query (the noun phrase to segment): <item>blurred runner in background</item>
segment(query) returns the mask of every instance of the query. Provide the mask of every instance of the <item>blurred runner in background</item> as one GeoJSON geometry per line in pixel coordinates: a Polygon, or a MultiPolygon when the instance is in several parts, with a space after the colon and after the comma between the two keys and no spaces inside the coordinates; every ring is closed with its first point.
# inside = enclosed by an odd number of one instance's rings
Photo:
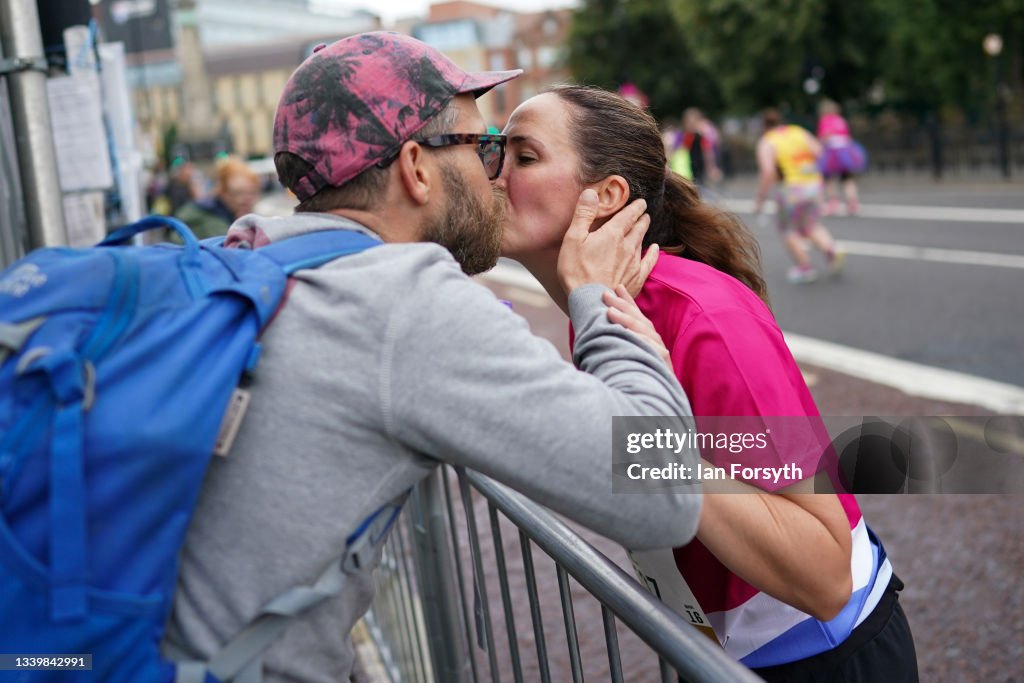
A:
{"type": "Polygon", "coordinates": [[[857,215],[859,209],[857,188],[854,177],[863,172],[866,166],[866,154],[862,146],[851,138],[847,121],[840,115],[840,107],[836,102],[826,99],[820,103],[817,136],[824,148],[819,164],[825,178],[826,204],[824,210],[825,216],[837,214],[839,206],[839,185],[841,181],[848,216],[857,215]]]}
{"type": "Polygon", "coordinates": [[[819,220],[821,191],[823,180],[817,164],[823,148],[816,138],[799,126],[785,124],[780,112],[773,107],[763,113],[764,133],[758,143],[756,151],[760,178],[754,209],[755,214],[762,215],[763,205],[773,187],[776,188],[777,225],[785,246],[795,264],[787,273],[788,280],[796,285],[814,282],[819,274],[811,263],[806,244],[807,239],[824,255],[830,270],[834,275],[841,270],[845,255],[837,249],[833,237],[819,220]]]}

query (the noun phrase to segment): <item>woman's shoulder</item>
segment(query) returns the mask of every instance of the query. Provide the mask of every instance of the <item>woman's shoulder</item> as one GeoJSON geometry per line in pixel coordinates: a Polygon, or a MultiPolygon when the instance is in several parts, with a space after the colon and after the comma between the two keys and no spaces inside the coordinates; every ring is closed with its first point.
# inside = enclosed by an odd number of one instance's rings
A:
{"type": "Polygon", "coordinates": [[[681,305],[693,311],[711,315],[721,312],[744,312],[759,318],[774,321],[772,314],[763,301],[747,286],[732,276],[706,264],[670,254],[662,253],[643,290],[659,295],[664,305],[681,305]]]}

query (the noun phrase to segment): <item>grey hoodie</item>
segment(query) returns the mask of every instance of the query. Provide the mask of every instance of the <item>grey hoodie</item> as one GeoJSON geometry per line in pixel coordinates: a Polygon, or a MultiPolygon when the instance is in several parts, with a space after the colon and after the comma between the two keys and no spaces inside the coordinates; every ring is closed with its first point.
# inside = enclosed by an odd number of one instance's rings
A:
{"type": "MultiPolygon", "coordinates": [[[[574,361],[582,372],[562,360],[552,344],[531,334],[524,319],[500,303],[489,290],[465,276],[447,250],[433,243],[385,244],[298,274],[288,302],[263,337],[264,351],[251,386],[252,400],[237,440],[226,458],[214,457],[183,551],[181,573],[164,641],[177,654],[204,661],[256,614],[261,606],[291,586],[311,583],[343,546],[347,536],[369,514],[429,474],[440,461],[474,469],[635,550],[683,545],[695,535],[701,496],[688,494],[611,495],[612,415],[690,415],[690,406],[674,376],[638,337],[607,320],[599,284],[580,287],[569,296],[570,316],[577,334],[574,361]]],[[[346,681],[352,659],[347,634],[373,601],[372,566],[349,578],[344,591],[298,619],[266,652],[263,668],[268,681],[346,681]]],[[[351,221],[320,213],[280,218],[243,217],[228,234],[250,240],[260,231],[271,241],[313,231],[340,227],[374,234],[351,221]]],[[[680,461],[693,466],[697,454],[683,453],[680,461]]]]}

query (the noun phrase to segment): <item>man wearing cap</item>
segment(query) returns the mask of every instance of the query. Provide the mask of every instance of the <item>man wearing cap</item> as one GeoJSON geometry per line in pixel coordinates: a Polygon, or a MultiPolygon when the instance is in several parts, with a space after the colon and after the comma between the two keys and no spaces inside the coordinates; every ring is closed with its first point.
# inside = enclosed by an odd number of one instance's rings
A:
{"type": "MultiPolygon", "coordinates": [[[[479,471],[627,546],[638,548],[681,546],[696,533],[700,494],[612,495],[612,415],[690,415],[689,403],[657,353],[637,336],[607,320],[607,289],[631,277],[644,277],[654,263],[640,263],[639,244],[646,227],[642,204],[631,207],[596,231],[588,232],[597,201],[585,193],[573,222],[573,249],[563,249],[564,280],[576,333],[575,369],[547,342],[531,335],[525,321],[465,275],[487,270],[497,261],[504,198],[490,184],[501,172],[505,138],[489,134],[473,98],[520,72],[466,73],[437,51],[407,36],[377,32],[350,37],[317,50],[294,72],[282,94],[273,129],[279,179],[300,199],[293,217],[245,217],[231,226],[226,243],[251,247],[313,231],[349,230],[382,240],[382,244],[315,269],[298,271],[287,302],[263,337],[264,353],[251,384],[248,412],[230,454],[212,463],[182,555],[182,570],[164,640],[165,652],[174,659],[205,662],[213,658],[273,600],[294,586],[325,585],[345,541],[362,522],[445,462],[479,471]]],[[[266,681],[346,681],[353,660],[346,634],[373,602],[373,558],[346,573],[341,591],[305,610],[247,668],[262,668],[266,681]]],[[[697,451],[683,451],[674,460],[693,466],[697,451]]],[[[278,618],[264,611],[255,632],[278,618]]]]}

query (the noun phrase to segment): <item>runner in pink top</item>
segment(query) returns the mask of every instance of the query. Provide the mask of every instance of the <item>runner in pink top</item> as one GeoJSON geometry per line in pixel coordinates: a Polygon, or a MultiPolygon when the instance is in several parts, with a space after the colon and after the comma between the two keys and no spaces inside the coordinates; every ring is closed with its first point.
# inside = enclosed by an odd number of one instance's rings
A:
{"type": "Polygon", "coordinates": [[[834,111],[829,111],[820,117],[818,124],[817,133],[818,138],[823,141],[833,137],[845,138],[849,138],[849,131],[847,123],[841,115],[834,111]]]}
{"type": "Polygon", "coordinates": [[[824,211],[825,215],[831,215],[837,212],[839,204],[839,186],[841,182],[844,197],[846,201],[848,215],[856,215],[859,210],[859,200],[855,176],[864,172],[867,162],[867,157],[863,147],[852,139],[847,121],[842,117],[838,103],[825,99],[819,106],[819,117],[817,136],[823,146],[823,152],[820,158],[820,167],[825,179],[826,206],[824,211]]]}
{"type": "MultiPolygon", "coordinates": [[[[651,321],[670,352],[673,367],[690,400],[699,431],[716,431],[702,428],[702,416],[818,416],[818,409],[769,309],[754,292],[734,278],[704,264],[663,253],[635,302],[651,321]]],[[[853,495],[838,495],[848,519],[852,536],[852,596],[839,614],[826,623],[763,593],[729,569],[698,540],[674,550],[675,564],[726,650],[751,668],[776,665],[815,655],[830,649],[872,613],[893,575],[880,543],[872,542],[853,495]]],[[[785,460],[813,473],[822,452],[818,450],[802,454],[786,453],[785,460]]]]}
{"type": "MultiPolygon", "coordinates": [[[[799,427],[765,451],[733,454],[744,465],[793,464],[805,470],[788,487],[762,482],[750,487],[746,475],[723,484],[748,491],[744,496],[717,492],[707,480],[697,540],[681,548],[631,554],[641,580],[667,604],[768,681],[918,681],[913,638],[896,596],[902,585],[894,575],[880,542],[867,528],[853,497],[810,493],[822,459],[822,432],[818,411],[767,304],[755,237],[735,216],[702,201],[695,187],[667,169],[664,146],[656,123],[649,114],[610,92],[578,86],[561,86],[523,102],[506,125],[510,153],[495,188],[509,198],[501,252],[525,265],[564,311],[568,305],[559,281],[558,262],[563,241],[565,230],[583,190],[582,210],[592,210],[599,223],[633,200],[644,199],[651,224],[646,234],[648,279],[625,283],[637,296],[635,304],[624,286],[605,294],[610,318],[649,340],[672,367],[690,399],[699,432],[702,424],[746,416],[755,421],[794,420],[799,427]]],[[[721,453],[702,448],[703,459],[720,467],[721,453]]]]}

